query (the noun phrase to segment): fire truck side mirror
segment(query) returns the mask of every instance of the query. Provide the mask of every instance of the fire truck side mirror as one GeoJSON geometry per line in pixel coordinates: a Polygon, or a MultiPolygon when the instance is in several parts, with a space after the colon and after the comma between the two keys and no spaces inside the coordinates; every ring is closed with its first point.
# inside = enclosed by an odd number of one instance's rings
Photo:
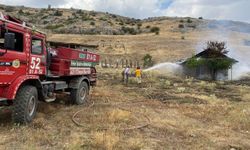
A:
{"type": "Polygon", "coordinates": [[[13,33],[5,33],[4,38],[4,48],[7,49],[11,49],[11,50],[15,49],[15,34],[13,33]]]}

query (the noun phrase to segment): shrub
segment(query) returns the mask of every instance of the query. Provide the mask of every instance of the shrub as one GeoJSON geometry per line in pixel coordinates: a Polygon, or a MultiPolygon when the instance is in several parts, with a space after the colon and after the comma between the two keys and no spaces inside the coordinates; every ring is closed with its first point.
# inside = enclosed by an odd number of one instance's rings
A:
{"type": "Polygon", "coordinates": [[[184,25],[183,24],[179,24],[178,28],[179,27],[180,28],[184,28],[184,25]]]}
{"type": "Polygon", "coordinates": [[[202,17],[197,18],[201,20],[204,18],[202,17]]]}
{"type": "Polygon", "coordinates": [[[123,32],[126,33],[130,34],[135,35],[137,34],[136,30],[134,28],[126,27],[123,26],[122,29],[123,32]]]}
{"type": "Polygon", "coordinates": [[[89,15],[90,13],[90,15],[95,17],[97,13],[93,11],[90,11],[89,15]]]}
{"type": "Polygon", "coordinates": [[[28,12],[24,12],[23,16],[24,15],[28,16],[31,15],[31,13],[27,11],[28,12]]]}
{"type": "Polygon", "coordinates": [[[46,20],[45,21],[44,19],[43,24],[48,24],[50,22],[46,20]]]}
{"type": "Polygon", "coordinates": [[[82,10],[80,9],[75,12],[78,14],[82,14],[82,10]]]}
{"type": "Polygon", "coordinates": [[[94,26],[95,24],[95,22],[90,22],[90,25],[94,26]]]}
{"type": "Polygon", "coordinates": [[[159,34],[158,30],[156,33],[155,31],[155,35],[159,35],[159,34]]]}
{"type": "Polygon", "coordinates": [[[189,17],[187,21],[188,23],[192,23],[193,22],[189,17]]]}
{"type": "Polygon", "coordinates": [[[76,20],[72,18],[68,18],[65,22],[66,25],[72,24],[76,22],[76,20]]]}
{"type": "Polygon", "coordinates": [[[108,21],[108,22],[112,27],[113,25],[112,21],[108,21]]]}
{"type": "Polygon", "coordinates": [[[150,32],[159,32],[160,30],[160,28],[158,27],[152,27],[150,30],[150,32]]]}
{"type": "Polygon", "coordinates": [[[183,23],[184,23],[184,20],[182,19],[178,22],[183,23]]]}
{"type": "Polygon", "coordinates": [[[94,20],[94,19],[90,17],[86,14],[84,14],[84,16],[83,14],[81,18],[82,20],[83,21],[94,20]]]}
{"type": "Polygon", "coordinates": [[[180,38],[183,40],[185,40],[185,37],[183,36],[180,38]]]}
{"type": "Polygon", "coordinates": [[[100,20],[105,21],[107,21],[107,19],[103,17],[101,17],[100,20]]]}
{"type": "Polygon", "coordinates": [[[57,29],[64,26],[63,24],[58,24],[54,25],[49,25],[44,28],[52,30],[57,29]]]}
{"type": "Polygon", "coordinates": [[[24,14],[23,10],[21,8],[18,12],[18,14],[24,14]]]}
{"type": "Polygon", "coordinates": [[[62,16],[63,14],[61,11],[57,10],[56,11],[54,14],[54,16],[62,16]]]}
{"type": "Polygon", "coordinates": [[[49,17],[46,15],[44,17],[43,15],[41,19],[45,19],[49,17]]]}
{"type": "Polygon", "coordinates": [[[6,6],[4,10],[7,12],[11,12],[14,11],[14,7],[8,6],[6,6]]]}
{"type": "Polygon", "coordinates": [[[149,25],[147,25],[146,28],[148,29],[152,26],[149,25]]]}
{"type": "Polygon", "coordinates": [[[153,66],[153,62],[152,57],[150,54],[146,54],[143,58],[143,66],[145,67],[149,67],[153,66]]]}

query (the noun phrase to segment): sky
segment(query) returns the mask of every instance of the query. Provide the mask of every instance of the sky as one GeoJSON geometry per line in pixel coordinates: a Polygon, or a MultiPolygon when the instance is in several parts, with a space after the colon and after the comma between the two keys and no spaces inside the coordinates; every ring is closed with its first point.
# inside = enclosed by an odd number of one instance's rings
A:
{"type": "Polygon", "coordinates": [[[112,13],[133,18],[142,19],[150,17],[163,16],[169,16],[176,17],[174,16],[183,17],[202,17],[206,19],[231,20],[246,22],[250,23],[250,0],[1,0],[0,4],[13,5],[23,5],[25,6],[41,8],[41,7],[46,8],[49,4],[55,8],[76,8],[80,9],[100,11],[112,13]]]}

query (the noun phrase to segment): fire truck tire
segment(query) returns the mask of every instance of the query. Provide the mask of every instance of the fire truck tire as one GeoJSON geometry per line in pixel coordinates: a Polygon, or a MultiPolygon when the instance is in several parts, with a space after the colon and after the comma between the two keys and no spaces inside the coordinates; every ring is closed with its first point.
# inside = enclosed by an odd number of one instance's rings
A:
{"type": "Polygon", "coordinates": [[[12,115],[13,122],[16,123],[23,124],[30,123],[34,117],[36,113],[38,102],[38,93],[36,87],[32,86],[23,86],[18,92],[14,101],[14,105],[12,115]]]}
{"type": "Polygon", "coordinates": [[[84,81],[79,85],[78,89],[72,89],[70,94],[72,103],[78,105],[84,104],[88,99],[89,92],[89,88],[88,84],[84,81]]]}

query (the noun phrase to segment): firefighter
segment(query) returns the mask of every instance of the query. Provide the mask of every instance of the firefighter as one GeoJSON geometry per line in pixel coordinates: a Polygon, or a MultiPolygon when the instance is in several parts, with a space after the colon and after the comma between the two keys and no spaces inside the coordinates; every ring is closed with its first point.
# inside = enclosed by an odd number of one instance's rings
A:
{"type": "Polygon", "coordinates": [[[129,77],[130,71],[130,66],[127,66],[124,71],[124,83],[127,84],[128,84],[129,77]]]}
{"type": "Polygon", "coordinates": [[[142,73],[140,67],[138,66],[135,72],[135,76],[138,84],[141,84],[142,80],[141,81],[142,77],[141,79],[142,73]]]}

